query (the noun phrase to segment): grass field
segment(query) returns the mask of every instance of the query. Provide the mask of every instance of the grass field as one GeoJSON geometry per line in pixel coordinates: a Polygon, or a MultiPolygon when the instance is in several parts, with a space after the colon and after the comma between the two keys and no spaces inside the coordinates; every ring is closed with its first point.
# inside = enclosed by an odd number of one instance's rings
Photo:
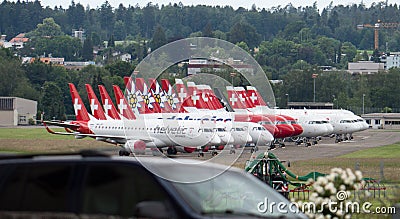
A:
{"type": "MultiPolygon", "coordinates": [[[[44,127],[27,127],[25,128],[0,128],[0,151],[5,152],[27,153],[32,152],[36,153],[45,152],[75,152],[84,149],[109,149],[114,146],[103,142],[99,142],[89,138],[81,139],[77,140],[72,136],[52,135],[47,132],[44,127]]],[[[54,131],[63,131],[64,129],[55,128],[54,131]]]]}

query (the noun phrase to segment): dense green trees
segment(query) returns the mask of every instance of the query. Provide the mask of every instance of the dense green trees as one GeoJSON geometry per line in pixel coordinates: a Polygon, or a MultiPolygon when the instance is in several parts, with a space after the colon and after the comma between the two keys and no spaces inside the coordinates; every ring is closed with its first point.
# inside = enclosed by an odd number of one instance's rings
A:
{"type": "MultiPolygon", "coordinates": [[[[7,34],[7,40],[24,31],[32,39],[26,44],[24,49],[15,52],[21,56],[43,56],[64,57],[66,61],[87,61],[93,59],[93,47],[100,48],[96,62],[101,62],[105,67],[90,66],[78,72],[36,62],[22,65],[20,60],[8,50],[0,50],[0,95],[7,96],[17,95],[39,101],[39,108],[46,111],[47,116],[60,118],[64,108],[45,109],[41,98],[49,92],[49,87],[56,91],[57,101],[63,100],[66,114],[72,114],[72,110],[67,83],[74,82],[85,99],[84,84],[89,83],[95,86],[102,83],[110,90],[113,83],[121,85],[123,76],[131,74],[135,64],[146,56],[150,48],[153,50],[171,41],[191,36],[214,37],[232,42],[251,53],[266,72],[270,79],[283,79],[284,85],[275,85],[278,106],[284,106],[285,93],[290,96],[291,101],[307,101],[313,98],[311,73],[319,73],[316,79],[317,101],[332,101],[339,107],[361,106],[360,97],[365,94],[365,105],[371,107],[382,107],[399,108],[398,97],[399,70],[394,69],[385,74],[362,76],[352,76],[342,71],[328,73],[322,72],[317,66],[330,65],[340,69],[345,69],[349,61],[368,60],[367,50],[372,50],[374,43],[373,38],[374,32],[372,28],[356,29],[357,24],[374,24],[379,19],[385,22],[400,22],[400,10],[398,5],[379,2],[368,7],[362,4],[327,6],[320,13],[315,5],[296,8],[290,4],[266,9],[259,9],[255,5],[250,9],[203,5],[186,6],[181,3],[177,4],[160,5],[149,3],[144,7],[121,4],[114,8],[107,0],[97,8],[89,8],[73,1],[69,7],[44,8],[39,1],[9,1],[5,0],[0,3],[0,34],[7,34]],[[117,62],[111,55],[115,52],[128,53],[132,55],[132,63],[117,62]],[[70,36],[73,29],[84,29],[86,38],[83,42],[70,36]],[[108,42],[108,48],[104,48],[104,42],[108,42]],[[107,58],[104,62],[102,56],[107,58]]],[[[396,29],[380,30],[380,47],[373,55],[373,60],[377,62],[381,51],[400,51],[400,31],[396,29]]]]}

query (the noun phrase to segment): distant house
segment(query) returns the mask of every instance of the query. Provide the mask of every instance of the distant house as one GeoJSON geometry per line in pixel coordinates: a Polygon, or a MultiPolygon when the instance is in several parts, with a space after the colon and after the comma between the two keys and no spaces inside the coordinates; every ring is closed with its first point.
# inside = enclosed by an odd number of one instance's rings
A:
{"type": "Polygon", "coordinates": [[[16,37],[12,38],[9,42],[13,45],[11,46],[17,49],[23,48],[25,43],[27,43],[29,40],[29,38],[25,37],[25,33],[22,33],[18,34],[16,37]]]}
{"type": "MultiPolygon", "coordinates": [[[[64,58],[60,58],[46,57],[42,57],[38,59],[40,60],[39,61],[44,63],[46,64],[50,64],[58,66],[64,66],[64,58]]],[[[30,64],[31,63],[35,61],[35,58],[31,58],[30,60],[30,64]]]]}
{"type": "Polygon", "coordinates": [[[348,72],[352,74],[374,74],[379,72],[385,70],[384,65],[384,63],[377,63],[370,61],[361,61],[353,63],[348,63],[348,72]]]}
{"type": "Polygon", "coordinates": [[[36,121],[37,107],[37,101],[30,100],[22,98],[16,97],[0,97],[0,126],[10,126],[25,125],[29,125],[29,120],[36,121]]]}
{"type": "Polygon", "coordinates": [[[19,49],[23,48],[25,43],[29,41],[29,38],[25,37],[25,33],[20,33],[9,41],[5,41],[6,35],[1,35],[0,42],[0,46],[6,48],[14,48],[19,49]]]}

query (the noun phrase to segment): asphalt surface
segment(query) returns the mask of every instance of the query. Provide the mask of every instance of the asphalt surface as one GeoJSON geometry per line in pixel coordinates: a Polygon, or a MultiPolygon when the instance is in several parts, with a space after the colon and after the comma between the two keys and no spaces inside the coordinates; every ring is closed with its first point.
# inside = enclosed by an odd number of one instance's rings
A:
{"type": "Polygon", "coordinates": [[[272,151],[278,157],[283,160],[291,160],[291,161],[312,159],[313,158],[328,158],[335,157],[346,154],[363,149],[377,147],[391,144],[395,143],[400,142],[400,130],[383,130],[369,129],[361,132],[357,132],[353,134],[354,139],[353,140],[336,143],[334,138],[324,137],[318,144],[309,147],[301,146],[296,146],[292,143],[288,143],[285,148],[278,148],[272,151]]]}
{"type": "Polygon", "coordinates": [[[259,147],[259,151],[252,153],[250,148],[236,149],[236,154],[240,153],[240,157],[229,153],[229,150],[224,150],[219,152],[217,157],[220,159],[213,159],[211,153],[207,152],[203,158],[197,158],[197,153],[187,154],[183,154],[180,156],[185,156],[197,159],[207,160],[208,159],[213,162],[220,163],[227,165],[231,165],[233,161],[240,166],[250,159],[256,157],[259,153],[263,153],[267,151],[271,151],[273,153],[281,160],[288,160],[293,161],[306,160],[318,158],[331,158],[368,148],[378,147],[395,143],[400,142],[400,130],[385,130],[370,129],[355,133],[353,135],[354,139],[352,140],[335,143],[335,138],[323,137],[322,139],[318,144],[307,147],[303,145],[298,146],[293,143],[295,142],[286,142],[286,146],[283,148],[276,148],[275,150],[268,150],[268,147],[259,147]],[[235,161],[231,160],[235,159],[235,161]]]}

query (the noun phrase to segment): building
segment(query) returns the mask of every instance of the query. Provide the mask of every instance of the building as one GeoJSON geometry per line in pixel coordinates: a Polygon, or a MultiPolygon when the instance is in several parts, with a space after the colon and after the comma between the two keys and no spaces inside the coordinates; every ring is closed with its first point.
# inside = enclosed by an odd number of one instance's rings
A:
{"type": "MultiPolygon", "coordinates": [[[[64,58],[60,58],[46,57],[41,57],[40,56],[39,61],[44,63],[46,64],[50,64],[58,66],[63,66],[64,64],[64,58]]],[[[31,62],[34,62],[35,60],[35,58],[33,58],[32,57],[31,62]]]]}
{"type": "Polygon", "coordinates": [[[82,43],[85,39],[85,30],[81,29],[78,30],[74,29],[73,28],[71,36],[76,38],[80,39],[80,40],[82,43]]]}
{"type": "Polygon", "coordinates": [[[385,70],[384,65],[384,63],[377,63],[370,61],[357,61],[359,62],[352,63],[348,63],[348,72],[352,74],[374,74],[379,72],[385,70]]]}
{"type": "Polygon", "coordinates": [[[400,129],[400,113],[372,113],[368,114],[364,114],[360,117],[364,118],[371,128],[378,129],[385,129],[383,128],[392,129],[400,129]]]}
{"type": "Polygon", "coordinates": [[[333,109],[333,103],[317,102],[288,102],[288,108],[291,109],[302,109],[306,108],[307,109],[333,109]]]}
{"type": "Polygon", "coordinates": [[[71,70],[75,70],[79,71],[86,67],[90,65],[95,65],[95,62],[91,61],[86,61],[88,62],[64,62],[64,67],[67,69],[71,70]]]}
{"type": "Polygon", "coordinates": [[[200,73],[204,71],[205,70],[206,72],[211,71],[219,71],[226,70],[228,66],[240,72],[244,72],[252,74],[253,72],[253,67],[250,65],[246,64],[239,60],[234,60],[230,58],[226,59],[228,60],[220,60],[220,61],[201,59],[190,59],[188,65],[188,75],[190,75],[200,73]]]}
{"type": "Polygon", "coordinates": [[[381,60],[384,64],[384,68],[387,70],[391,69],[392,68],[400,68],[400,52],[392,52],[386,56],[382,56],[381,59],[381,60]]]}
{"type": "Polygon", "coordinates": [[[0,126],[10,126],[25,125],[29,125],[29,120],[35,123],[36,119],[37,109],[37,101],[30,100],[22,98],[16,97],[0,97],[0,126]]]}
{"type": "Polygon", "coordinates": [[[0,46],[6,48],[12,48],[19,49],[23,48],[25,43],[29,41],[29,40],[30,39],[25,37],[25,33],[21,33],[9,41],[6,41],[6,35],[1,35],[0,42],[0,46]]]}

